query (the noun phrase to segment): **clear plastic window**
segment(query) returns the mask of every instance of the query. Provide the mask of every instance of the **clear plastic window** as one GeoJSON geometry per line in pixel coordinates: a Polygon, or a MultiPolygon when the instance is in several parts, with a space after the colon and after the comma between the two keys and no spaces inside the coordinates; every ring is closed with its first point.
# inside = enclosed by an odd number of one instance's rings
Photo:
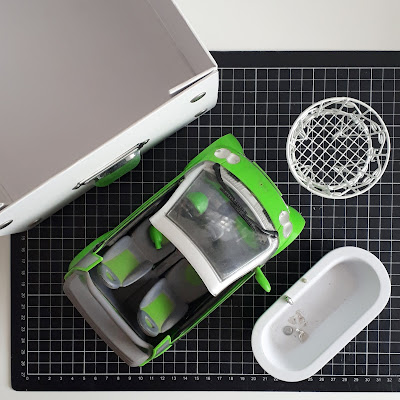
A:
{"type": "MultiPolygon", "coordinates": [[[[209,262],[219,278],[223,281],[247,264],[256,257],[270,249],[270,239],[268,234],[252,229],[242,218],[231,205],[229,200],[223,193],[214,172],[203,170],[166,215],[172,221],[186,234],[209,262]]],[[[257,220],[252,212],[240,198],[237,194],[235,197],[250,218],[257,220]]]]}

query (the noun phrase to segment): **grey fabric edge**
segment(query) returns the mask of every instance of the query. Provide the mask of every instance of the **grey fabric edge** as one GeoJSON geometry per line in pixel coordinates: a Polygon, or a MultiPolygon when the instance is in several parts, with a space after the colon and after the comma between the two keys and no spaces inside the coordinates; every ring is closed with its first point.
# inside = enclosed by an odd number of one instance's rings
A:
{"type": "Polygon", "coordinates": [[[189,263],[186,259],[182,259],[168,271],[165,277],[171,289],[177,297],[181,299],[185,303],[189,304],[199,298],[203,295],[208,292],[207,288],[203,282],[197,286],[192,284],[185,279],[185,268],[188,266],[193,269],[196,274],[198,273],[194,269],[189,263]]]}
{"type": "Polygon", "coordinates": [[[89,274],[88,274],[86,279],[86,283],[90,293],[93,297],[114,322],[136,345],[146,349],[152,348],[152,346],[140,338],[131,328],[118,313],[115,309],[94,284],[89,274]]]}
{"type": "Polygon", "coordinates": [[[118,278],[115,274],[106,264],[100,263],[97,267],[96,271],[103,281],[104,285],[111,289],[118,289],[121,285],[121,283],[118,278]],[[110,274],[111,277],[112,275],[113,281],[111,281],[107,278],[107,274],[110,274]]]}
{"type": "Polygon", "coordinates": [[[95,263],[96,261],[100,261],[101,257],[96,254],[90,252],[84,256],[75,266],[75,268],[87,268],[91,265],[95,263]]]}
{"type": "Polygon", "coordinates": [[[140,279],[146,274],[150,271],[151,271],[154,265],[149,260],[145,260],[138,265],[133,272],[130,273],[121,284],[121,287],[125,287],[130,285],[134,283],[140,279]]]}
{"type": "Polygon", "coordinates": [[[174,302],[174,310],[167,318],[164,322],[161,328],[159,333],[163,333],[171,328],[179,322],[185,315],[188,309],[188,305],[173,293],[170,288],[167,280],[163,278],[156,283],[147,293],[142,300],[139,306],[139,310],[138,319],[142,327],[146,332],[150,332],[150,334],[155,334],[151,330],[146,328],[143,321],[141,320],[142,316],[144,319],[143,309],[153,301],[162,291],[167,294],[170,299],[174,302]]]}
{"type": "Polygon", "coordinates": [[[153,347],[138,337],[105,299],[101,300],[100,297],[103,297],[94,285],[88,272],[76,271],[64,282],[64,292],[75,307],[106,344],[112,348],[119,357],[131,367],[137,367],[147,360],[151,355],[153,347]],[[93,295],[96,290],[98,295],[93,295]]]}

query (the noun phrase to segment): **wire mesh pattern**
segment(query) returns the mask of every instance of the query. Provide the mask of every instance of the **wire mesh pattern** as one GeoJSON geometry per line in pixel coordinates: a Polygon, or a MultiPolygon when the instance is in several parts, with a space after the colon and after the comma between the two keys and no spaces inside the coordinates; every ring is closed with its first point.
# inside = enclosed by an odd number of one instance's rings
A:
{"type": "Polygon", "coordinates": [[[390,139],[385,123],[377,113],[368,105],[355,99],[345,98],[337,98],[325,99],[311,106],[302,112],[291,128],[287,143],[287,158],[289,166],[296,180],[303,186],[312,192],[328,198],[350,198],[368,190],[380,179],[388,164],[390,153],[390,139]]]}
{"type": "MultiPolygon", "coordinates": [[[[400,230],[397,223],[400,213],[400,90],[400,68],[233,68],[229,65],[220,69],[220,100],[215,108],[144,155],[142,165],[109,187],[93,189],[27,233],[13,236],[13,329],[13,386],[22,389],[137,389],[275,390],[361,390],[361,382],[380,382],[379,390],[399,390],[400,364],[400,230]],[[180,172],[190,160],[219,136],[233,132],[244,147],[245,154],[265,169],[281,191],[286,202],[301,212],[306,221],[306,226],[299,238],[286,250],[269,262],[263,270],[272,285],[272,292],[267,295],[252,279],[172,348],[154,361],[140,368],[130,368],[115,355],[82,318],[62,292],[63,278],[71,259],[91,241],[113,227],[180,172]],[[255,361],[251,348],[251,331],[259,316],[303,274],[325,254],[334,248],[351,244],[369,250],[381,260],[387,268],[392,282],[392,296],[385,310],[311,380],[294,384],[283,383],[270,378],[255,361]],[[346,200],[332,200],[313,195],[297,183],[290,172],[286,159],[286,143],[290,128],[300,113],[310,105],[322,99],[340,96],[352,97],[370,104],[381,115],[388,129],[393,149],[387,169],[378,183],[368,192],[346,200]]],[[[372,385],[363,390],[374,390],[372,385]]]]}

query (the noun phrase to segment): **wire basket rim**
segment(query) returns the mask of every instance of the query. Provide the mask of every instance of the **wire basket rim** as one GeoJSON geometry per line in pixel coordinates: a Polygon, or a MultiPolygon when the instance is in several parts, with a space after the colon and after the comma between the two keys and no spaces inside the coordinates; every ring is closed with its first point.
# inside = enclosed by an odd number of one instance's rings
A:
{"type": "MultiPolygon", "coordinates": [[[[334,199],[346,199],[357,196],[371,189],[381,178],[387,167],[389,162],[391,149],[390,142],[390,136],[386,125],[382,118],[369,104],[357,99],[345,96],[339,97],[332,97],[321,100],[312,104],[300,113],[291,127],[289,132],[286,144],[286,156],[290,171],[298,183],[312,193],[325,198],[334,199]],[[316,109],[325,103],[328,106],[343,103],[345,107],[347,102],[354,103],[363,107],[370,113],[377,118],[381,129],[385,139],[383,146],[386,146],[387,151],[381,158],[385,157],[383,165],[378,175],[364,188],[352,193],[342,195],[338,192],[333,192],[329,193],[317,190],[311,187],[304,182],[293,165],[293,160],[291,156],[291,146],[296,141],[292,139],[299,124],[304,118],[306,116],[310,114],[311,110],[316,109]]],[[[313,183],[318,184],[315,179],[313,183]]],[[[359,179],[355,181],[358,182],[359,179]]]]}

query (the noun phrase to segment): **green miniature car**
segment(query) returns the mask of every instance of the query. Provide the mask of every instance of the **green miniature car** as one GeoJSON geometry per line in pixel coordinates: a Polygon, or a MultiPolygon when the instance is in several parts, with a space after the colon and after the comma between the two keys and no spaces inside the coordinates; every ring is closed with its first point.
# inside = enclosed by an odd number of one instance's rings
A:
{"type": "Polygon", "coordinates": [[[271,288],[260,267],[285,248],[299,235],[305,224],[304,220],[298,212],[285,204],[278,189],[261,168],[246,158],[238,141],[231,135],[226,135],[213,143],[190,162],[183,172],[141,206],[114,229],[98,238],[74,258],[65,279],[64,290],[70,300],[102,339],[130,366],[141,366],[163,353],[207,316],[242,285],[254,275],[263,288],[268,292],[271,288]]]}

